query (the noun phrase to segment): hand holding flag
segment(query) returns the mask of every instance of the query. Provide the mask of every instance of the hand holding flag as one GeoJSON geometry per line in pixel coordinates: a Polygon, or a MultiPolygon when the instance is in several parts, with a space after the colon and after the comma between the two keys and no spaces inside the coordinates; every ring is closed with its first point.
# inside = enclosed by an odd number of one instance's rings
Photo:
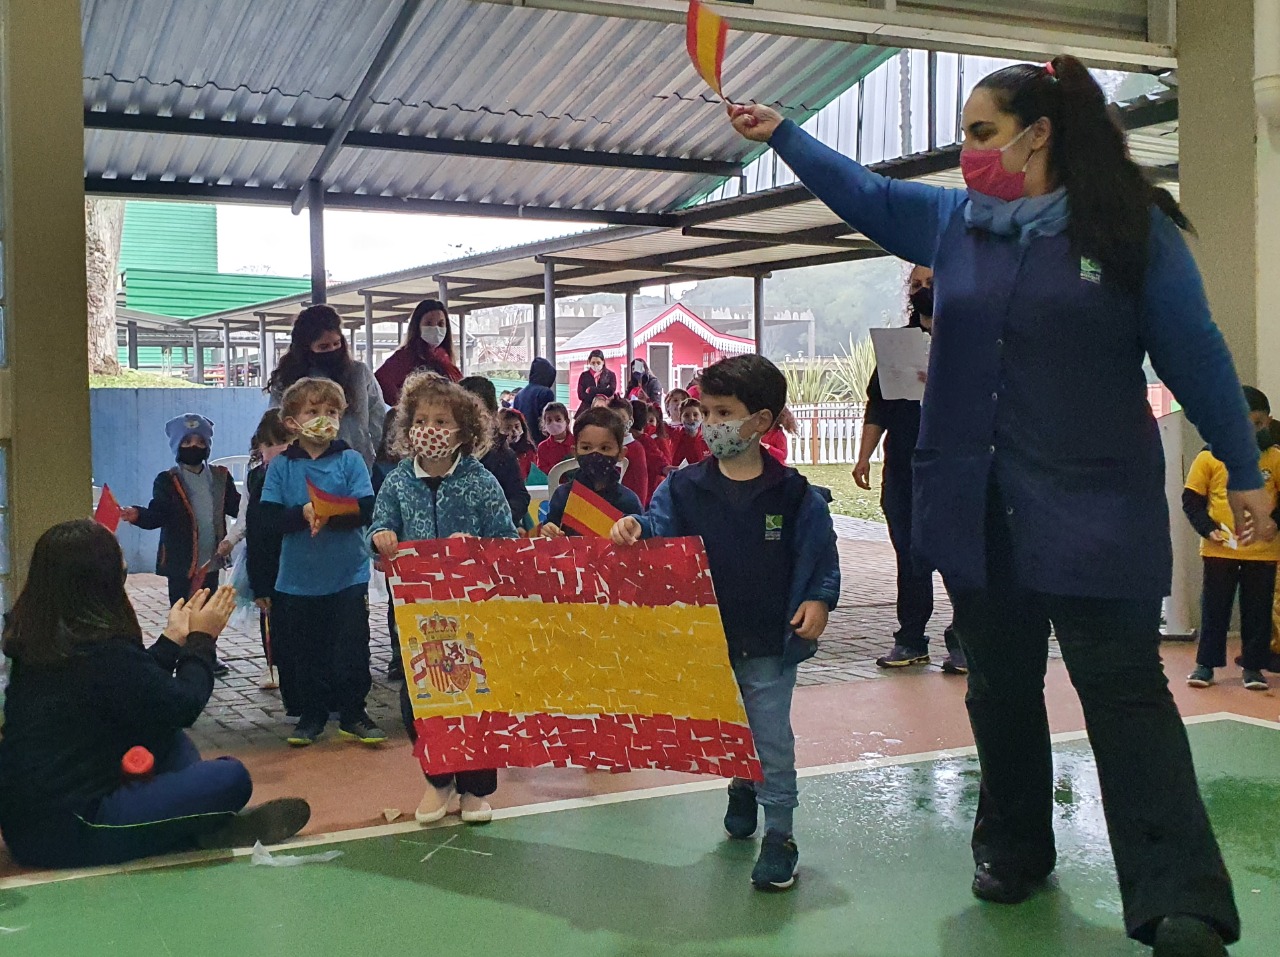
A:
{"type": "Polygon", "coordinates": [[[360,509],[358,500],[353,497],[333,495],[319,489],[308,478],[307,485],[310,503],[304,510],[304,514],[311,526],[312,536],[317,535],[331,517],[359,514],[360,509]]]}
{"type": "Polygon", "coordinates": [[[599,495],[580,482],[574,481],[563,512],[563,525],[583,535],[608,538],[615,523],[623,518],[622,512],[613,506],[599,495]]]}
{"type": "Polygon", "coordinates": [[[119,504],[108,486],[104,485],[101,495],[93,516],[96,521],[114,534],[118,530],[124,511],[119,504]]]}

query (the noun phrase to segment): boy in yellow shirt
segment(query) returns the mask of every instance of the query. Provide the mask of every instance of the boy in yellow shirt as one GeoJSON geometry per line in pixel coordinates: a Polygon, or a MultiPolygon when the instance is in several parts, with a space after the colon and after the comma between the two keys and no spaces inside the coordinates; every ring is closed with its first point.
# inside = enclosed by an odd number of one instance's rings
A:
{"type": "MultiPolygon", "coordinates": [[[[1243,684],[1249,690],[1267,690],[1268,684],[1261,671],[1269,663],[1272,605],[1276,581],[1276,564],[1280,559],[1280,539],[1240,546],[1236,539],[1232,512],[1227,499],[1227,468],[1207,448],[1198,455],[1190,469],[1183,495],[1183,509],[1189,521],[1202,538],[1201,553],[1204,566],[1201,628],[1196,667],[1186,681],[1191,687],[1204,688],[1214,683],[1214,669],[1226,666],[1226,638],[1237,590],[1240,596],[1243,684]]],[[[1280,489],[1280,451],[1266,427],[1270,406],[1264,393],[1246,386],[1245,393],[1258,436],[1261,451],[1259,464],[1274,506],[1280,489]]]]}

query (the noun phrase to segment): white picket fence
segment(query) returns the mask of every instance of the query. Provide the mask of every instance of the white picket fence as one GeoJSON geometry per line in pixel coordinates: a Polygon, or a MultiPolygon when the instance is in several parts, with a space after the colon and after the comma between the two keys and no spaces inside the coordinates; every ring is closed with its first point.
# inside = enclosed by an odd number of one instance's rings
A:
{"type": "MultiPolygon", "coordinates": [[[[798,405],[790,408],[797,424],[797,432],[789,435],[789,462],[793,464],[853,464],[857,462],[865,410],[863,404],[845,403],[825,403],[817,405],[798,405]]],[[[880,449],[876,450],[873,460],[880,461],[880,449]]]]}

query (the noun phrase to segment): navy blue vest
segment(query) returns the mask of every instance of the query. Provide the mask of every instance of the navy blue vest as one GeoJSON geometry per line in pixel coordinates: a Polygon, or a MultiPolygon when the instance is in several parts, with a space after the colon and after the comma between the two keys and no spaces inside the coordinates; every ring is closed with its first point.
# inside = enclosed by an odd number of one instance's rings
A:
{"type": "Polygon", "coordinates": [[[1035,238],[1028,243],[967,228],[960,208],[946,228],[935,259],[935,321],[929,375],[914,466],[914,543],[918,559],[938,569],[951,590],[986,588],[986,508],[991,482],[998,487],[1019,586],[1056,595],[1110,598],[1150,598],[1168,594],[1172,564],[1162,447],[1146,394],[1138,299],[1102,280],[1095,266],[1072,252],[1066,235],[1035,238]]]}

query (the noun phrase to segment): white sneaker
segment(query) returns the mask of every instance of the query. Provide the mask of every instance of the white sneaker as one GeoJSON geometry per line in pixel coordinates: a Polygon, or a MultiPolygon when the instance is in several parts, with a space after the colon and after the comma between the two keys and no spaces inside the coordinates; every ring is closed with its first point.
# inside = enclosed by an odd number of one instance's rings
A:
{"type": "Polygon", "coordinates": [[[258,687],[262,690],[275,690],[279,688],[277,669],[273,666],[267,666],[263,671],[258,683],[258,687]]]}
{"type": "Polygon", "coordinates": [[[439,821],[445,817],[448,812],[450,800],[453,795],[453,787],[447,787],[438,789],[429,785],[414,815],[416,821],[420,824],[430,824],[439,821]]]}
{"type": "Polygon", "coordinates": [[[461,817],[464,822],[474,824],[488,823],[492,821],[493,813],[492,807],[484,798],[469,794],[463,794],[460,801],[461,817]]]}

